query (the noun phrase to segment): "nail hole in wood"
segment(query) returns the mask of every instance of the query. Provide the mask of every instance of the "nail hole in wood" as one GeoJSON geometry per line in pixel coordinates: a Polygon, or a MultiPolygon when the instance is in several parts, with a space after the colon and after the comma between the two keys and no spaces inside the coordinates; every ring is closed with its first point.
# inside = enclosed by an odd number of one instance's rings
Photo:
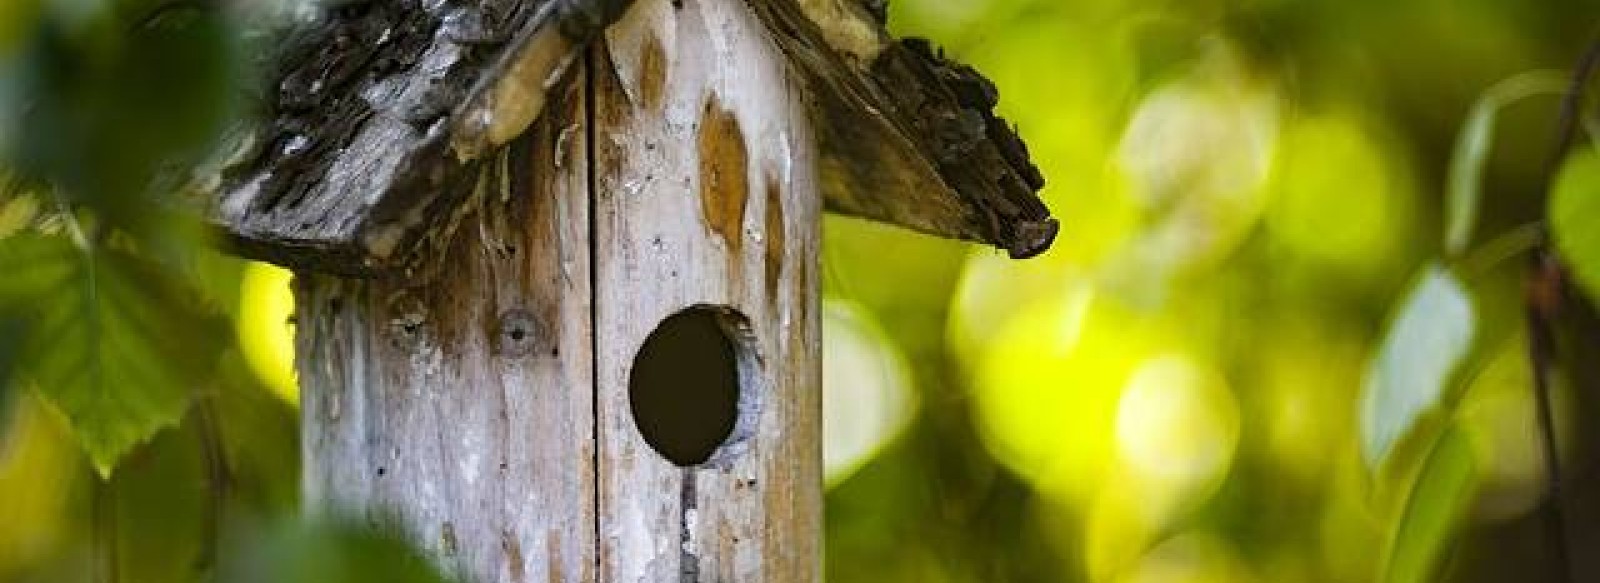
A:
{"type": "Polygon", "coordinates": [[[520,309],[513,309],[505,312],[498,318],[498,328],[496,336],[496,352],[503,356],[525,356],[533,352],[536,338],[539,333],[539,326],[536,319],[530,312],[520,309]]]}
{"type": "Polygon", "coordinates": [[[635,423],[645,441],[667,460],[680,467],[701,466],[737,455],[754,429],[760,394],[752,388],[759,376],[759,364],[754,352],[754,340],[747,318],[728,308],[698,305],[667,318],[650,334],[634,358],[629,380],[630,406],[635,423]]]}

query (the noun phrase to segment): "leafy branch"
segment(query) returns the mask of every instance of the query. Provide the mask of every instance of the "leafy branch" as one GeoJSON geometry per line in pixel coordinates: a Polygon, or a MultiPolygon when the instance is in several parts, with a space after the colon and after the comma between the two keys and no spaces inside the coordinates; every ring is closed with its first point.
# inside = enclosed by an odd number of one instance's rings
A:
{"type": "Polygon", "coordinates": [[[1464,441],[1455,410],[1461,397],[1457,376],[1475,343],[1477,310],[1456,274],[1483,275],[1509,258],[1531,256],[1531,267],[1525,278],[1523,306],[1541,453],[1547,475],[1542,521],[1555,556],[1554,565],[1561,580],[1572,581],[1570,553],[1562,491],[1564,481],[1554,420],[1552,381],[1559,368],[1556,326],[1573,280],[1593,294],[1600,291],[1600,232],[1593,228],[1592,218],[1600,215],[1600,155],[1592,149],[1574,155],[1580,134],[1594,130],[1585,112],[1586,92],[1600,66],[1600,38],[1584,52],[1570,74],[1559,77],[1545,71],[1520,75],[1492,87],[1473,108],[1463,126],[1450,168],[1443,247],[1452,266],[1430,265],[1403,302],[1373,363],[1363,392],[1362,431],[1365,459],[1376,474],[1405,475],[1386,472],[1401,441],[1425,444],[1426,451],[1397,516],[1382,574],[1382,581],[1428,581],[1436,571],[1471,500],[1480,461],[1458,442],[1464,441]],[[1499,111],[1535,95],[1562,94],[1553,150],[1539,188],[1550,196],[1545,219],[1507,232],[1476,249],[1469,249],[1483,193],[1483,179],[1499,111]],[[1443,418],[1443,426],[1422,420],[1443,418]]]}
{"type": "MultiPolygon", "coordinates": [[[[1529,339],[1528,351],[1538,409],[1542,451],[1547,472],[1547,485],[1544,518],[1548,536],[1556,548],[1556,565],[1563,581],[1572,581],[1571,565],[1565,512],[1562,491],[1563,477],[1551,393],[1551,377],[1557,366],[1555,322],[1560,313],[1562,301],[1566,294],[1566,270],[1560,258],[1550,252],[1548,240],[1540,244],[1534,253],[1526,292],[1525,307],[1529,339]]],[[[1570,232],[1564,201],[1570,199],[1558,185],[1579,133],[1587,91],[1600,64],[1600,39],[1596,39],[1579,60],[1562,103],[1556,146],[1546,166],[1544,191],[1556,191],[1551,206],[1558,238],[1565,240],[1570,232]]]]}

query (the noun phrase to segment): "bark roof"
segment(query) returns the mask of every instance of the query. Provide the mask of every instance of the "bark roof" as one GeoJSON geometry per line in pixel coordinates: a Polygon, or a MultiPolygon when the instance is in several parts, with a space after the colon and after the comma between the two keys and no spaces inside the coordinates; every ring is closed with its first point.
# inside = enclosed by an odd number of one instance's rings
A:
{"type": "MultiPolygon", "coordinates": [[[[380,274],[400,267],[435,222],[453,216],[474,162],[526,129],[542,109],[543,99],[592,39],[625,11],[632,0],[360,0],[343,3],[294,31],[273,64],[263,123],[252,130],[225,172],[210,215],[238,251],[245,255],[311,271],[363,275],[380,274]]],[[[994,244],[1017,258],[1036,256],[1053,242],[1058,225],[1036,195],[1045,182],[1016,132],[992,112],[999,99],[997,88],[974,69],[949,59],[923,40],[896,40],[885,31],[884,0],[748,0],[814,98],[812,117],[821,150],[824,193],[828,210],[891,223],[931,234],[994,244]]]]}

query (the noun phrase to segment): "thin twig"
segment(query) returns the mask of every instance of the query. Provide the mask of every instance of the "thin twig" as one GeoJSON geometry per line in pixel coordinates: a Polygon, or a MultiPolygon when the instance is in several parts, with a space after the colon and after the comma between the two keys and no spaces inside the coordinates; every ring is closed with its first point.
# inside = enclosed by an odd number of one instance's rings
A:
{"type": "Polygon", "coordinates": [[[1503,265],[1508,261],[1537,250],[1545,242],[1545,228],[1542,222],[1531,222],[1512,229],[1477,247],[1454,263],[1455,271],[1470,279],[1488,275],[1493,270],[1503,265]]]}
{"type": "Polygon", "coordinates": [[[1554,327],[1560,304],[1562,281],[1561,266],[1553,254],[1542,249],[1535,253],[1533,272],[1526,289],[1526,318],[1529,360],[1532,373],[1543,456],[1547,473],[1545,500],[1542,510],[1547,536],[1554,546],[1555,554],[1553,565],[1557,570],[1558,581],[1573,582],[1572,578],[1563,493],[1563,476],[1555,426],[1551,393],[1551,375],[1556,365],[1556,342],[1554,327]]]}
{"type": "MultiPolygon", "coordinates": [[[[1546,501],[1542,512],[1548,536],[1555,548],[1555,566],[1560,581],[1573,582],[1573,578],[1564,503],[1562,494],[1563,478],[1551,394],[1552,374],[1555,370],[1557,346],[1554,325],[1559,316],[1562,300],[1565,296],[1565,273],[1559,259],[1550,249],[1547,238],[1536,249],[1526,294],[1526,312],[1529,341],[1528,349],[1541,432],[1542,449],[1547,473],[1546,501]]],[[[1549,192],[1574,145],[1580,129],[1587,90],[1600,63],[1600,38],[1596,38],[1586,50],[1578,62],[1562,104],[1557,130],[1555,147],[1545,167],[1543,192],[1549,192]]]]}
{"type": "Polygon", "coordinates": [[[96,474],[91,470],[93,477],[91,481],[91,524],[93,535],[95,581],[102,583],[120,583],[121,577],[119,566],[116,490],[116,485],[109,479],[96,474]]]}
{"type": "Polygon", "coordinates": [[[216,395],[201,391],[196,397],[195,420],[198,424],[198,432],[202,455],[207,475],[207,494],[209,505],[207,514],[204,518],[200,557],[200,567],[208,574],[205,580],[216,581],[220,541],[231,484],[231,478],[216,409],[216,395]]]}

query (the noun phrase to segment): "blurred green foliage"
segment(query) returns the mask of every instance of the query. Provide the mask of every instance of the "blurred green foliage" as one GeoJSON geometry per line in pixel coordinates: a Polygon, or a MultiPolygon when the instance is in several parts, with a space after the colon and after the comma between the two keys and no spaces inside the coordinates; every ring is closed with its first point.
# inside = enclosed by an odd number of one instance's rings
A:
{"type": "MultiPolygon", "coordinates": [[[[1470,2],[991,0],[980,2],[896,2],[893,22],[902,32],[931,36],[997,79],[1006,116],[1019,124],[1051,182],[1044,195],[1065,223],[1058,249],[1037,261],[1015,264],[982,250],[917,239],[843,218],[828,222],[828,295],[871,314],[910,364],[920,408],[914,420],[875,459],[829,492],[830,581],[1557,581],[1555,544],[1543,527],[1545,481],[1521,315],[1529,249],[1540,240],[1545,163],[1553,150],[1558,98],[1598,16],[1579,2],[1470,2]]],[[[1569,427],[1560,433],[1573,481],[1592,475],[1593,432],[1569,427]]],[[[1573,423],[1595,404],[1573,376],[1557,382],[1557,418],[1573,423]]],[[[1595,349],[1588,307],[1566,311],[1568,358],[1595,349]]],[[[1568,542],[1592,539],[1596,515],[1579,512],[1568,542]]],[[[1573,233],[1588,236],[1594,212],[1572,212],[1573,233]]],[[[1582,509],[1593,494],[1574,494],[1566,506],[1582,509]]],[[[1578,559],[1577,580],[1600,572],[1578,559]]],[[[1593,260],[1566,250],[1577,271],[1593,260]]]]}
{"type": "MultiPolygon", "coordinates": [[[[1600,251],[1590,222],[1600,208],[1600,159],[1584,140],[1548,199],[1541,193],[1564,76],[1600,15],[1577,0],[1234,0],[896,0],[891,21],[903,33],[930,36],[993,77],[1051,183],[1044,195],[1066,228],[1056,250],[1039,260],[1012,263],[995,252],[833,216],[826,223],[827,576],[831,582],[1238,582],[1555,581],[1554,552],[1540,513],[1550,507],[1522,315],[1528,251],[1548,232],[1585,291],[1600,290],[1600,251]]],[[[194,225],[161,209],[203,186],[190,173],[257,86],[245,55],[277,1],[8,0],[0,11],[0,581],[438,581],[406,545],[354,527],[299,524],[297,417],[289,367],[287,274],[209,253],[194,225]]],[[[1557,437],[1574,484],[1594,483],[1599,432],[1583,419],[1600,404],[1599,377],[1569,365],[1555,384],[1557,437]]],[[[1592,306],[1568,301],[1557,362],[1576,363],[1600,347],[1592,306]]],[[[1570,545],[1600,537],[1600,491],[1568,493],[1570,545]]],[[[1577,552],[1579,578],[1600,572],[1577,552]]]]}
{"type": "Polygon", "coordinates": [[[227,327],[209,314],[195,312],[199,298],[176,286],[157,265],[117,249],[86,250],[68,237],[18,235],[0,245],[0,272],[12,274],[0,283],[0,306],[31,306],[28,331],[15,351],[23,375],[69,419],[100,474],[109,475],[117,462],[128,450],[161,428],[176,423],[188,406],[191,391],[208,383],[222,346],[214,341],[227,327]]]}
{"type": "Polygon", "coordinates": [[[1591,149],[1574,156],[1563,169],[1554,187],[1550,204],[1550,215],[1555,239],[1562,253],[1570,259],[1579,283],[1592,298],[1600,298],[1600,229],[1596,229],[1595,219],[1600,217],[1600,154],[1591,149]]]}

